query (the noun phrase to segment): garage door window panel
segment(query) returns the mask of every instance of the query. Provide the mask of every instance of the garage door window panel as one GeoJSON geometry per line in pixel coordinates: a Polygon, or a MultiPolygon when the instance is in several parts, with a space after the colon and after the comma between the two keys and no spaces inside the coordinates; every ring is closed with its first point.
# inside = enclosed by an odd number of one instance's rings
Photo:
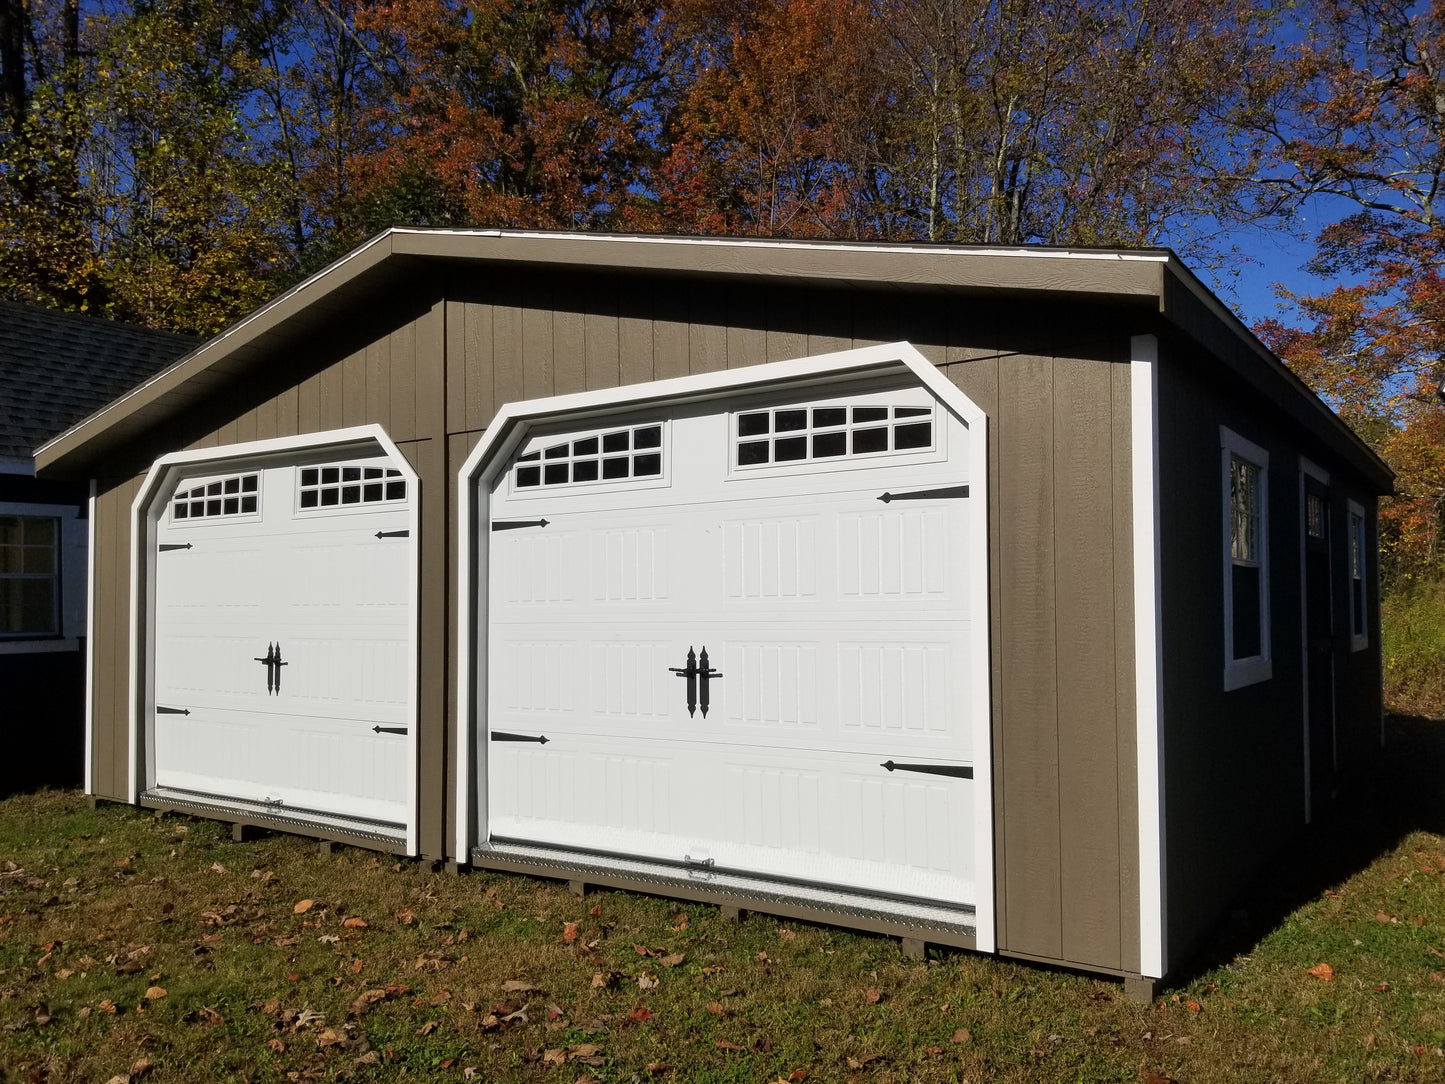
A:
{"type": "Polygon", "coordinates": [[[301,511],[325,511],[339,508],[405,504],[407,497],[407,484],[400,471],[394,468],[356,464],[334,464],[300,468],[298,475],[298,506],[301,511]]]}
{"type": "Polygon", "coordinates": [[[642,425],[594,431],[565,437],[552,436],[532,441],[529,450],[518,456],[511,470],[511,483],[514,490],[552,489],[603,482],[654,481],[664,478],[663,424],[654,422],[642,425]]]}
{"type": "Polygon", "coordinates": [[[732,464],[741,469],[778,465],[820,463],[905,452],[930,451],[934,448],[934,422],[932,406],[896,406],[868,404],[831,403],[822,405],[782,407],[742,411],[734,414],[732,464]]]}
{"type": "Polygon", "coordinates": [[[187,481],[176,491],[171,503],[171,522],[229,519],[259,516],[260,480],[257,472],[220,478],[187,481]]]}

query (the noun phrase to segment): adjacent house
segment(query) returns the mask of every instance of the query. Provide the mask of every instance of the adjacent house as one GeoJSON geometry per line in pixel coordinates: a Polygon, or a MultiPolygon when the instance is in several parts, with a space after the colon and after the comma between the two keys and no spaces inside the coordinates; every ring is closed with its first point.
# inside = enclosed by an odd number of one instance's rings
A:
{"type": "Polygon", "coordinates": [[[4,716],[13,721],[6,757],[0,758],[0,795],[39,785],[76,786],[82,781],[89,485],[85,482],[36,479],[32,451],[195,346],[189,337],[19,303],[0,301],[0,688],[4,688],[4,716]]]}
{"type": "Polygon", "coordinates": [[[1110,974],[1144,994],[1180,962],[1258,869],[1331,799],[1382,740],[1375,539],[1377,498],[1391,489],[1391,472],[1167,250],[1075,250],[397,229],[376,238],[45,445],[37,455],[42,478],[92,488],[95,556],[86,788],[95,795],[439,859],[717,902],[1110,974]]]}

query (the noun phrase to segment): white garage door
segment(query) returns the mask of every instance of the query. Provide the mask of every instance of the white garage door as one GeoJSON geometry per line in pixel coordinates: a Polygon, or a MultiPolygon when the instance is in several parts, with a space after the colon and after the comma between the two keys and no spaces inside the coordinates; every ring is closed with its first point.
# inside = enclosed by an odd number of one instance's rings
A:
{"type": "Polygon", "coordinates": [[[715,403],[532,434],[494,484],[490,504],[487,824],[492,841],[530,842],[963,905],[974,903],[973,670],[970,591],[984,579],[965,562],[969,473],[963,424],[921,387],[874,387],[850,393],[715,403]]]}
{"type": "Polygon", "coordinates": [[[263,803],[296,816],[316,812],[361,819],[404,831],[410,807],[408,649],[412,616],[408,480],[384,458],[190,475],[177,484],[159,521],[155,564],[154,781],[161,790],[263,803]]]}

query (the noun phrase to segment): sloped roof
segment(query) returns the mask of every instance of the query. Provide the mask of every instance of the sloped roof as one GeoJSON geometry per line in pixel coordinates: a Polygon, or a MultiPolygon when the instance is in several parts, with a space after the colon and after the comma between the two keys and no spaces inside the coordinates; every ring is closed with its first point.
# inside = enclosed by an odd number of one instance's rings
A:
{"type": "Polygon", "coordinates": [[[141,434],[166,423],[228,383],[275,365],[295,345],[347,315],[386,302],[399,286],[443,268],[460,275],[469,267],[549,269],[563,267],[647,277],[827,286],[841,289],[927,291],[946,297],[1068,297],[1139,306],[1157,313],[1157,326],[1199,344],[1264,401],[1320,436],[1362,472],[1381,493],[1390,491],[1393,475],[1388,466],[1166,248],[1108,249],[806,241],[480,229],[395,228],[387,230],[233,325],[180,360],[45,444],[36,454],[37,469],[54,477],[79,476],[141,434]]]}
{"type": "Polygon", "coordinates": [[[197,339],[100,318],[0,300],[0,458],[29,458],[35,449],[132,388],[195,347],[197,339]]]}

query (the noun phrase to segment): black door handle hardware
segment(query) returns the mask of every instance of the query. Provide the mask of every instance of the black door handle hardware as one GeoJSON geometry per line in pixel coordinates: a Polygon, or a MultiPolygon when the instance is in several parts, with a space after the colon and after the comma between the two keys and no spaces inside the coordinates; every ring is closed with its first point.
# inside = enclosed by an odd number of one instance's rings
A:
{"type": "Polygon", "coordinates": [[[180,544],[168,543],[163,543],[158,546],[159,552],[168,552],[180,550],[189,550],[193,547],[191,543],[180,544]]]}
{"type": "Polygon", "coordinates": [[[686,679],[686,703],[690,718],[694,716],[699,706],[705,719],[710,706],[709,680],[722,678],[723,674],[710,666],[705,644],[699,657],[690,645],[687,657],[687,665],[682,668],[667,668],[673,673],[686,679]]]}
{"type": "Polygon", "coordinates": [[[408,734],[408,728],[404,727],[386,727],[378,725],[373,727],[373,733],[408,734]]]}
{"type": "Polygon", "coordinates": [[[533,527],[540,527],[545,528],[550,522],[545,519],[528,521],[493,521],[491,525],[491,531],[497,531],[512,530],[533,527]]]}
{"type": "Polygon", "coordinates": [[[889,503],[894,500],[912,500],[958,498],[967,498],[969,494],[969,485],[949,487],[918,491],[899,493],[884,492],[877,499],[885,503],[889,503]]]}
{"type": "Polygon", "coordinates": [[[403,529],[404,530],[384,531],[378,531],[375,536],[378,539],[402,537],[409,537],[409,530],[403,529]]]}
{"type": "Polygon", "coordinates": [[[190,712],[188,709],[177,708],[157,705],[155,709],[157,714],[175,714],[189,716],[190,712]]]}
{"type": "Polygon", "coordinates": [[[254,661],[262,662],[267,668],[267,687],[268,695],[279,694],[280,688],[280,667],[290,664],[282,660],[281,647],[278,641],[275,643],[268,643],[268,651],[265,657],[255,657],[254,661]]]}
{"type": "Polygon", "coordinates": [[[916,764],[900,764],[890,760],[879,765],[891,772],[895,770],[960,778],[972,779],[975,773],[972,766],[916,764]]]}
{"type": "Polygon", "coordinates": [[[529,742],[545,744],[549,741],[544,735],[532,736],[501,732],[492,732],[489,740],[505,742],[529,742]]]}

